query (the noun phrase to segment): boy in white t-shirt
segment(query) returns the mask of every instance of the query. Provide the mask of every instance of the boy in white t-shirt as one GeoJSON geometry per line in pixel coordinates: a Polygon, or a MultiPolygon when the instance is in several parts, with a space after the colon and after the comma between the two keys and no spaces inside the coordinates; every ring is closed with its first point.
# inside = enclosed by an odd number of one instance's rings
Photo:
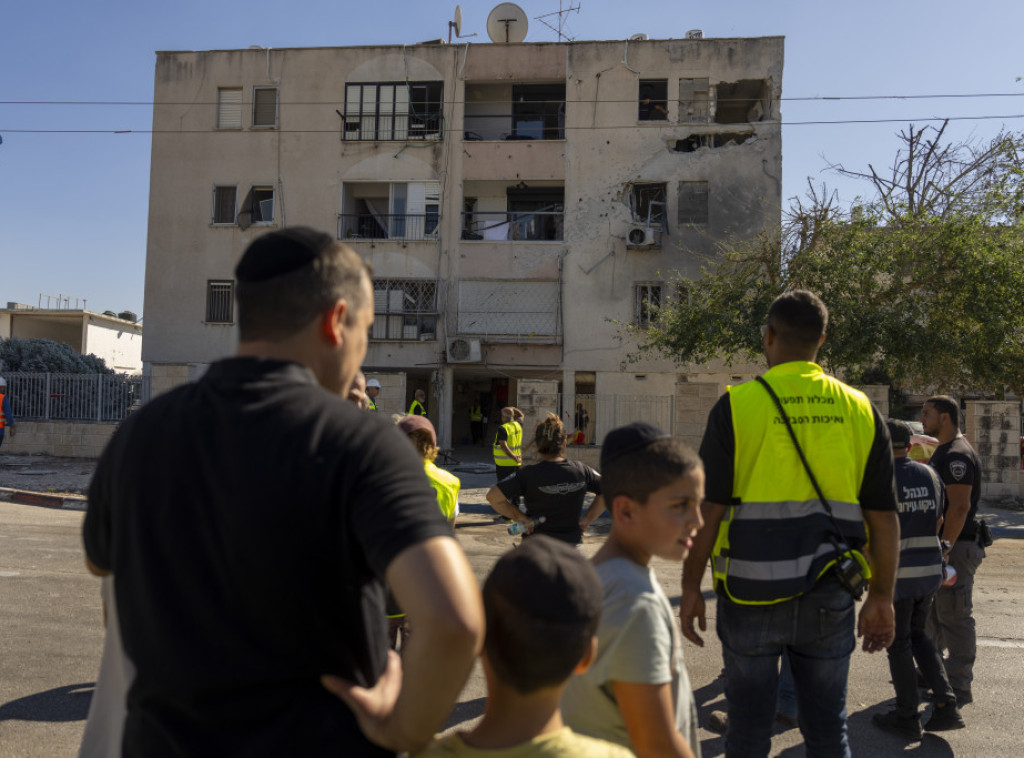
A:
{"type": "Polygon", "coordinates": [[[669,602],[649,565],[652,557],[682,562],[692,545],[692,539],[703,524],[699,511],[704,489],[704,469],[696,453],[651,424],[634,423],[613,430],[604,439],[601,456],[602,490],[614,520],[609,538],[592,560],[604,589],[597,658],[588,671],[572,679],[563,695],[562,708],[566,723],[580,733],[618,743],[633,750],[641,758],[649,756],[692,758],[700,756],[696,709],[689,680],[681,655],[681,633],[669,602]]]}

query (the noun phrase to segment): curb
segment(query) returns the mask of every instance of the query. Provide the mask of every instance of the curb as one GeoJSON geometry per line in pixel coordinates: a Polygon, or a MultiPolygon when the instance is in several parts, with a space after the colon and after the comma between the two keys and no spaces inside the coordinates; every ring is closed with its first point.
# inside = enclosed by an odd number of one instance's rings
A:
{"type": "Polygon", "coordinates": [[[82,496],[53,495],[0,487],[0,500],[8,502],[66,510],[85,511],[87,499],[82,496]]]}

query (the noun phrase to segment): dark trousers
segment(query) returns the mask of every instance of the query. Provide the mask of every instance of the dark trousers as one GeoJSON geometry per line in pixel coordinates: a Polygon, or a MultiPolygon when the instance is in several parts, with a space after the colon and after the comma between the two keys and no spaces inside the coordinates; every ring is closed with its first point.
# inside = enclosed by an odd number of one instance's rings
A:
{"type": "Polygon", "coordinates": [[[910,718],[917,715],[920,701],[914,664],[915,660],[933,694],[933,703],[955,702],[955,698],[936,647],[926,631],[926,625],[935,594],[919,598],[904,598],[895,602],[895,636],[892,644],[887,651],[890,671],[896,694],[897,710],[901,716],[910,718]]]}
{"type": "Polygon", "coordinates": [[[482,421],[470,421],[471,441],[475,445],[482,439],[483,431],[483,426],[482,421]]]}

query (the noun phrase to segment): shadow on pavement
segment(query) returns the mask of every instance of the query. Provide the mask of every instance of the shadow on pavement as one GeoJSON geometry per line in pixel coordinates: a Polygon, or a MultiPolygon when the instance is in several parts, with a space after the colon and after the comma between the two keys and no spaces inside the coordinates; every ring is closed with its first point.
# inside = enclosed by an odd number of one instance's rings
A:
{"type": "Polygon", "coordinates": [[[48,722],[84,721],[87,717],[95,683],[90,682],[55,688],[16,699],[0,706],[0,721],[9,720],[48,722]]]}

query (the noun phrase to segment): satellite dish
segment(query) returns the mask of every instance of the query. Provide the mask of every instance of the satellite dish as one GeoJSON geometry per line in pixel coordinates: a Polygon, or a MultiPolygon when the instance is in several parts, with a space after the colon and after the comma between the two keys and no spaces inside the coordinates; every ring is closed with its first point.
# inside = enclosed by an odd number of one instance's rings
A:
{"type": "Polygon", "coordinates": [[[454,14],[453,22],[452,22],[454,30],[455,36],[457,37],[461,36],[462,15],[461,6],[457,4],[454,14]]]}
{"type": "Polygon", "coordinates": [[[527,32],[528,24],[526,14],[520,7],[513,3],[500,3],[490,13],[487,20],[487,31],[492,42],[501,44],[518,43],[523,42],[527,32]]]}

